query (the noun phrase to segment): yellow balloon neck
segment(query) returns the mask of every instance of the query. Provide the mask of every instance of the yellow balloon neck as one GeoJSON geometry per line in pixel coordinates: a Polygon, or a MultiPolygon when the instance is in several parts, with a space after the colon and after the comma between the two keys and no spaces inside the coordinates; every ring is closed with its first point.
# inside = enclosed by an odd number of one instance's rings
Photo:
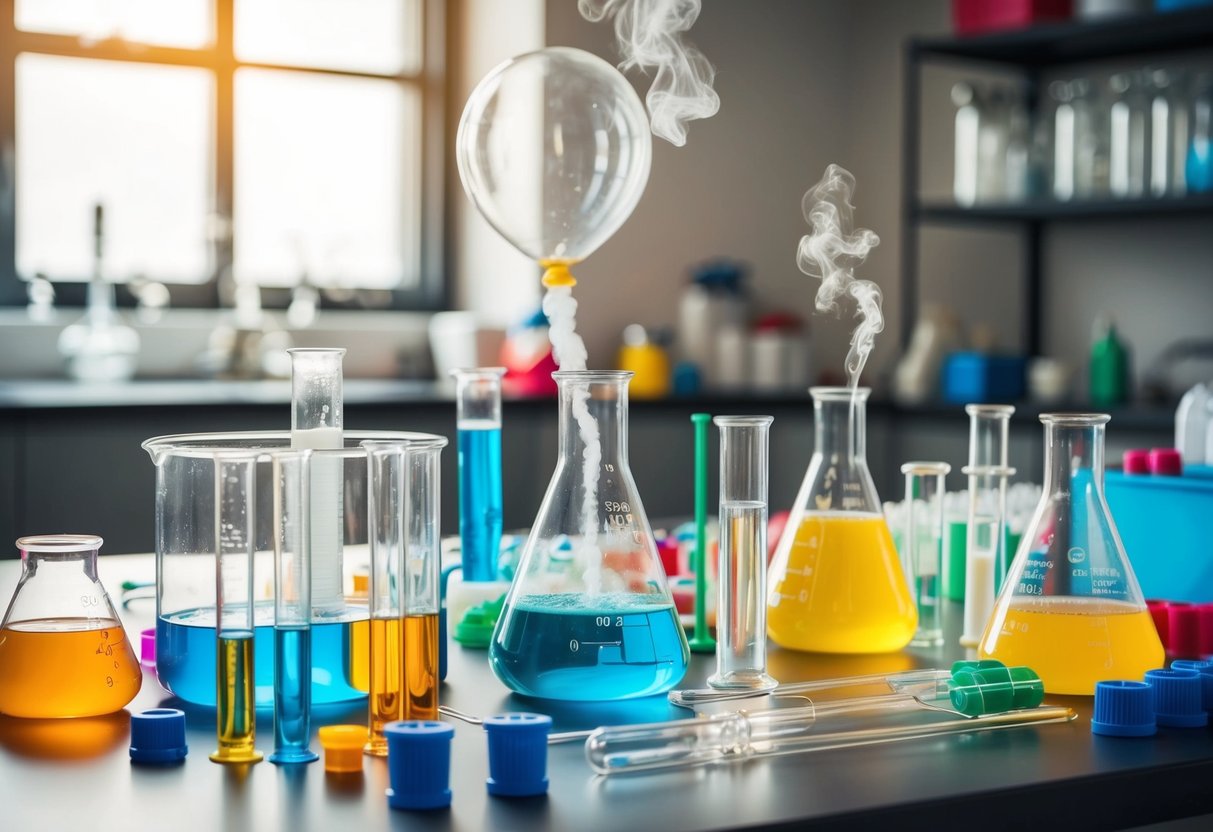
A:
{"type": "Polygon", "coordinates": [[[570,287],[575,286],[577,281],[570,272],[568,264],[564,263],[552,263],[547,265],[546,269],[542,277],[542,281],[543,285],[549,288],[560,287],[570,287]]]}

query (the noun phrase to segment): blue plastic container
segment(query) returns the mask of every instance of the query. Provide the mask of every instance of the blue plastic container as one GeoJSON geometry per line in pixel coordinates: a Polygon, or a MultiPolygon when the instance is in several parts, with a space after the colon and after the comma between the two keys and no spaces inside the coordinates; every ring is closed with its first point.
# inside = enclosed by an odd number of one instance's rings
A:
{"type": "Polygon", "coordinates": [[[1005,402],[1023,399],[1025,392],[1025,375],[1026,359],[1018,356],[1001,356],[962,352],[949,355],[945,361],[942,371],[942,394],[945,401],[959,404],[1005,402]]]}
{"type": "Polygon", "coordinates": [[[1108,472],[1105,479],[1107,500],[1134,571],[1145,597],[1197,603],[1213,601],[1213,544],[1208,525],[1213,515],[1213,479],[1194,470],[1181,477],[1150,475],[1126,475],[1118,471],[1108,472]]]}

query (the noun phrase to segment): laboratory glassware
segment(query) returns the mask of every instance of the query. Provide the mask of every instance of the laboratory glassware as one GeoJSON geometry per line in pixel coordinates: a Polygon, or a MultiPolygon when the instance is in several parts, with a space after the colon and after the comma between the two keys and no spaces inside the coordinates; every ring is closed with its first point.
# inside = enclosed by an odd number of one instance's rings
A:
{"type": "Polygon", "coordinates": [[[498,561],[502,531],[502,493],[501,438],[502,423],[501,382],[505,368],[452,369],[456,384],[459,480],[459,513],[463,582],[489,582],[498,580],[498,561]]]}
{"type": "Polygon", "coordinates": [[[695,577],[695,596],[694,629],[688,645],[691,652],[714,653],[718,647],[707,623],[708,603],[708,567],[707,544],[708,486],[708,426],[712,416],[706,413],[695,413],[690,416],[694,429],[694,454],[695,460],[694,483],[694,524],[695,530],[694,547],[691,557],[691,568],[695,577]]]}
{"type": "Polygon", "coordinates": [[[275,749],[268,759],[275,764],[311,763],[319,758],[310,748],[312,677],[310,515],[310,450],[277,452],[273,457],[274,535],[274,727],[275,749]]]}
{"type": "Polygon", "coordinates": [[[768,487],[768,443],[772,416],[720,416],[713,420],[720,432],[720,485],[719,518],[720,527],[716,648],[717,671],[707,682],[710,687],[724,689],[767,690],[778,684],[766,671],[766,590],[768,487]]]}
{"type": "Polygon", "coordinates": [[[363,444],[367,451],[368,530],[370,541],[369,611],[370,616],[368,718],[366,753],[377,756],[387,756],[387,742],[383,732],[384,726],[402,718],[404,663],[402,595],[406,544],[406,497],[408,486],[407,442],[368,442],[363,444]]]}
{"type": "Polygon", "coordinates": [[[1067,202],[1075,196],[1075,175],[1076,149],[1074,96],[1070,83],[1065,81],[1053,81],[1049,87],[1049,93],[1054,103],[1053,112],[1053,142],[1052,187],[1054,199],[1067,202]]]}
{"type": "Polygon", "coordinates": [[[472,91],[461,117],[456,138],[456,160],[464,190],[483,216],[510,244],[545,267],[544,285],[572,285],[568,267],[586,258],[614,234],[635,208],[648,180],[652,151],[648,117],[634,88],[615,67],[588,52],[565,47],[551,47],[512,58],[492,70],[472,91]]]}
{"type": "MultiPolygon", "coordinates": [[[[343,447],[343,349],[288,349],[291,360],[292,397],[291,447],[297,449],[337,450],[343,447]]],[[[342,570],[342,468],[340,459],[318,454],[311,460],[311,516],[312,602],[315,613],[341,615],[344,609],[342,570]]]]}
{"type": "Polygon", "coordinates": [[[1211,138],[1213,123],[1213,74],[1202,73],[1195,76],[1191,84],[1191,138],[1185,154],[1185,185],[1193,192],[1203,193],[1213,191],[1213,142],[1211,138]]]}
{"type": "Polygon", "coordinates": [[[215,604],[217,661],[215,665],[217,750],[209,756],[216,763],[257,763],[263,756],[255,747],[256,732],[254,674],[254,556],[256,544],[256,468],[258,451],[221,453],[216,459],[214,488],[215,562],[216,593],[215,604]]]}
{"type": "Polygon", "coordinates": [[[963,206],[971,206],[977,201],[979,170],[979,133],[982,116],[982,101],[974,85],[967,82],[958,82],[951,88],[951,98],[956,108],[954,128],[954,175],[953,190],[956,203],[963,206]]]}
{"type": "Polygon", "coordinates": [[[772,562],[768,582],[768,634],[779,645],[803,651],[837,653],[875,653],[899,650],[910,642],[917,625],[917,613],[867,465],[866,456],[866,404],[869,388],[815,387],[810,390],[814,406],[815,448],[804,480],[772,562]]]}
{"type": "Polygon", "coordinates": [[[586,741],[586,758],[597,774],[610,775],[673,769],[867,745],[911,739],[1029,725],[1067,722],[1075,718],[1074,710],[1063,707],[1037,707],[973,717],[964,716],[932,701],[907,694],[813,703],[805,698],[806,705],[749,712],[743,711],[666,722],[599,728],[586,741]],[[918,717],[907,725],[906,714],[918,717]]]}
{"type": "Polygon", "coordinates": [[[1021,540],[1015,560],[981,640],[980,656],[1018,665],[1028,665],[1038,672],[1050,694],[1092,695],[1097,681],[1108,679],[1135,679],[1164,663],[1164,652],[1104,496],[1104,432],[1109,415],[1093,414],[1043,414],[1045,453],[1043,495],[1021,540]]]}
{"type": "Polygon", "coordinates": [[[108,596],[97,575],[97,554],[103,542],[99,536],[66,534],[22,537],[15,542],[21,553],[22,573],[0,627],[0,712],[9,716],[38,718],[99,716],[119,711],[138,694],[143,679],[141,666],[108,596]]]}
{"type": "Polygon", "coordinates": [[[1177,158],[1181,158],[1187,147],[1187,124],[1185,103],[1178,89],[1179,73],[1162,69],[1156,69],[1145,73],[1148,82],[1150,149],[1148,180],[1150,195],[1157,197],[1183,194],[1185,190],[1182,164],[1176,165],[1177,158]]]}
{"type": "Polygon", "coordinates": [[[657,552],[653,535],[627,463],[627,388],[630,372],[561,371],[553,374],[559,389],[559,460],[523,552],[490,646],[490,667],[509,688],[527,696],[573,700],[614,700],[666,692],[683,678],[689,659],[688,647],[657,552]],[[590,428],[598,436],[602,455],[588,455],[581,428],[590,428]],[[583,412],[581,427],[574,415],[574,401],[583,412]]]}
{"type": "Polygon", "coordinates": [[[952,466],[942,462],[909,462],[900,467],[905,479],[905,526],[902,537],[902,564],[918,610],[918,626],[910,643],[914,646],[936,647],[943,644],[941,579],[944,523],[945,478],[952,466]]]}
{"type": "Polygon", "coordinates": [[[1009,420],[1015,409],[1011,405],[971,404],[964,409],[970,417],[969,462],[962,470],[968,477],[968,509],[966,537],[964,616],[960,645],[975,648],[994,607],[994,602],[1006,572],[1006,480],[1016,472],[1007,465],[1009,420]]]}
{"type": "MultiPolygon", "coordinates": [[[[178,697],[195,704],[214,707],[215,590],[214,485],[216,459],[228,450],[260,449],[256,482],[259,523],[257,528],[256,681],[258,707],[269,707],[273,704],[273,677],[272,508],[273,502],[271,461],[274,453],[291,450],[291,433],[284,431],[196,434],[151,438],[143,444],[156,466],[157,673],[160,683],[178,697]]],[[[366,598],[349,595],[341,610],[312,608],[312,705],[359,700],[366,694],[369,628],[366,598]]],[[[311,451],[312,466],[320,456],[340,465],[342,584],[352,588],[355,571],[367,561],[366,449],[360,446],[363,441],[436,440],[436,435],[395,431],[345,431],[341,449],[311,451]]]]}
{"type": "Polygon", "coordinates": [[[1150,173],[1150,105],[1141,74],[1125,72],[1113,75],[1108,82],[1113,96],[1109,119],[1110,152],[1109,169],[1109,188],[1114,197],[1140,197],[1144,195],[1150,173]]]}
{"type": "Polygon", "coordinates": [[[401,711],[403,720],[434,720],[438,718],[439,696],[439,627],[441,560],[440,483],[441,450],[448,444],[445,438],[438,437],[412,441],[405,453],[407,476],[405,545],[401,576],[402,643],[404,652],[401,711]]]}

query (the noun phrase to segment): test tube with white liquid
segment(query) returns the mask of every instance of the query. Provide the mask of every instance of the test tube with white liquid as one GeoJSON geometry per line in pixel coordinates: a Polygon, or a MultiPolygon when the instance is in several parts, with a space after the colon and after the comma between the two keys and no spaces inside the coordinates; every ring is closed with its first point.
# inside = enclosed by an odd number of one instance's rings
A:
{"type": "Polygon", "coordinates": [[[966,562],[964,616],[960,645],[967,647],[976,647],[992,613],[999,586],[1007,568],[1005,530],[1007,481],[1016,471],[1007,465],[1009,420],[1015,409],[1009,405],[969,404],[965,408],[970,417],[969,463],[962,470],[968,477],[969,508],[966,541],[966,562]]]}
{"type": "Polygon", "coordinates": [[[708,686],[719,689],[769,690],[778,684],[766,671],[766,595],[768,487],[768,436],[773,417],[767,416],[720,416],[713,419],[720,432],[720,519],[719,572],[716,644],[717,672],[708,679],[708,686]]]}
{"type": "Polygon", "coordinates": [[[918,624],[910,645],[922,647],[937,647],[944,643],[941,613],[941,587],[944,516],[945,477],[952,468],[945,462],[909,462],[900,467],[905,479],[904,525],[901,558],[903,568],[918,610],[918,624]]]}
{"type": "Polygon", "coordinates": [[[311,763],[319,758],[310,748],[311,687],[312,673],[310,541],[310,450],[277,452],[273,458],[274,496],[274,579],[275,601],[274,632],[274,725],[275,749],[268,759],[275,764],[311,763]]]}
{"type": "MultiPolygon", "coordinates": [[[[292,362],[292,410],[291,449],[338,450],[343,448],[343,386],[342,363],[345,349],[310,348],[289,350],[292,362]]],[[[311,460],[310,495],[312,574],[312,605],[316,614],[341,613],[344,607],[342,561],[343,463],[338,455],[315,454],[311,460]]]]}

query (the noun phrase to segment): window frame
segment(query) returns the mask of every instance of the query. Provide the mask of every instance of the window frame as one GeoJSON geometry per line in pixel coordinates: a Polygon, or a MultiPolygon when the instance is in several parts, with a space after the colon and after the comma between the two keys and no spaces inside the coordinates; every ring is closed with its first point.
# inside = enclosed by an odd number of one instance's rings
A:
{"type": "MultiPolygon", "coordinates": [[[[217,212],[233,217],[234,187],[234,80],[238,69],[249,68],[353,78],[387,80],[416,90],[421,100],[419,232],[419,281],[415,287],[387,290],[340,290],[338,299],[331,298],[328,290],[320,289],[321,308],[373,308],[418,311],[440,310],[448,305],[449,289],[445,274],[447,244],[445,216],[446,53],[447,37],[445,0],[419,0],[422,30],[421,59],[416,71],[385,74],[237,60],[234,45],[234,0],[212,0],[213,44],[195,49],[134,44],[118,39],[82,43],[78,36],[18,31],[13,3],[0,25],[0,195],[0,306],[22,306],[28,302],[27,283],[17,273],[15,243],[16,219],[16,59],[22,53],[201,68],[211,72],[215,85],[213,131],[212,188],[217,212]]],[[[234,280],[217,281],[217,275],[230,271],[233,261],[232,236],[215,247],[215,272],[200,284],[169,284],[172,308],[230,308],[234,280]]],[[[87,282],[55,282],[55,306],[82,306],[86,303],[87,282]]],[[[261,288],[263,308],[286,308],[291,298],[290,288],[261,288]]],[[[123,283],[115,285],[119,306],[134,306],[135,298],[123,283]]]]}

